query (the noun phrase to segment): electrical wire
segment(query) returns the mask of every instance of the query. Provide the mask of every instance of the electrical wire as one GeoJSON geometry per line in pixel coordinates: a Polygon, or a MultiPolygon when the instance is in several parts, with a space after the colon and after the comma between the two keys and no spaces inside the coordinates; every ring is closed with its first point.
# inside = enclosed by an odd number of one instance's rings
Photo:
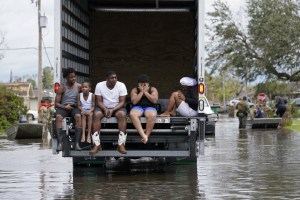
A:
{"type": "MultiPolygon", "coordinates": [[[[1,48],[0,51],[3,50],[3,51],[12,50],[38,50],[38,48],[34,47],[26,47],[22,48],[22,47],[20,48],[1,48]]],[[[53,66],[50,60],[48,53],[46,49],[49,48],[54,48],[52,47],[45,47],[44,41],[42,39],[43,45],[43,47],[47,57],[49,63],[52,68],[53,68],[53,66]]]]}
{"type": "Polygon", "coordinates": [[[53,67],[53,66],[48,55],[48,53],[45,46],[43,38],[42,41],[44,49],[45,52],[49,63],[51,67],[52,69],[53,67]]]}
{"type": "Polygon", "coordinates": [[[39,50],[37,48],[33,47],[25,47],[23,48],[6,48],[0,49],[1,50],[39,50]]]}

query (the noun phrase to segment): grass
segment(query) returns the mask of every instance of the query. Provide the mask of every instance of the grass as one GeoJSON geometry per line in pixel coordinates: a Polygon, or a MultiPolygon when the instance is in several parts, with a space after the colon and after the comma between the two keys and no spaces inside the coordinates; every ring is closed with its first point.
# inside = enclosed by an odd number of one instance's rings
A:
{"type": "Polygon", "coordinates": [[[284,128],[288,128],[287,129],[295,131],[300,133],[300,120],[293,119],[293,122],[291,126],[287,126],[284,128]]]}
{"type": "Polygon", "coordinates": [[[0,131],[0,139],[4,139],[8,137],[7,136],[5,132],[6,131],[0,131]]]}

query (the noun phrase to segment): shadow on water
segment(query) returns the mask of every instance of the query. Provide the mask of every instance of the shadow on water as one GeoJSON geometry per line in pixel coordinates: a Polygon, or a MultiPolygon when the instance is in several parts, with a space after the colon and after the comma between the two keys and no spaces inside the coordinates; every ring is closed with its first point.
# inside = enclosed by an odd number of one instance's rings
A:
{"type": "Polygon", "coordinates": [[[175,165],[167,166],[160,166],[148,163],[145,161],[137,161],[134,165],[128,161],[117,161],[119,166],[117,169],[115,165],[113,170],[108,170],[103,168],[95,167],[84,168],[80,167],[75,167],[73,170],[73,177],[74,195],[83,199],[90,197],[91,192],[94,198],[113,199],[162,199],[160,198],[172,199],[181,198],[194,199],[197,195],[196,187],[197,183],[196,176],[197,170],[196,165],[191,165],[179,166],[175,165]]]}

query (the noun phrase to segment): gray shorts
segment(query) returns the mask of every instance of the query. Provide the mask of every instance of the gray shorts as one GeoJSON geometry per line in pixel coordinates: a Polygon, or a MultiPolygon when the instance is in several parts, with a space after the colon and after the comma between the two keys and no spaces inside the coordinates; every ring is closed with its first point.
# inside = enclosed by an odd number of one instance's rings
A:
{"type": "Polygon", "coordinates": [[[65,117],[73,117],[73,119],[76,114],[80,114],[80,110],[76,107],[70,111],[60,108],[56,108],[56,115],[60,115],[64,118],[65,117]]]}

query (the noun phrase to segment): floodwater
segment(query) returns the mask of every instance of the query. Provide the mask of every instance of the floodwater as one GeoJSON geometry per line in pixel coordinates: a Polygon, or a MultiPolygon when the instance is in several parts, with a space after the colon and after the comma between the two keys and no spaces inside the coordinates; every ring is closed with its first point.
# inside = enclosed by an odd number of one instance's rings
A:
{"type": "Polygon", "coordinates": [[[237,118],[232,119],[221,116],[217,125],[216,136],[206,136],[205,147],[205,155],[201,155],[198,159],[197,164],[191,165],[183,165],[161,166],[141,163],[135,166],[122,166],[116,170],[106,170],[100,167],[73,167],[71,158],[63,158],[59,155],[52,155],[50,138],[39,140],[21,140],[15,141],[0,139],[0,200],[13,199],[125,199],[213,199],[300,199],[300,133],[288,131],[283,129],[267,130],[254,130],[250,129],[239,131],[237,118]]]}

